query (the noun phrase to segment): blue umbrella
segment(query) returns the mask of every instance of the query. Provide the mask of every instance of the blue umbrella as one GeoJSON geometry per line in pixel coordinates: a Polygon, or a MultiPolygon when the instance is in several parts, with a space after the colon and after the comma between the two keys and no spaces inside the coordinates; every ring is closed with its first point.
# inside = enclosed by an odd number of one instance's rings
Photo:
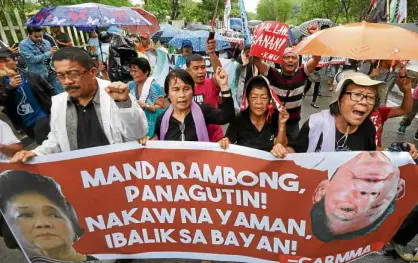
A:
{"type": "MultiPolygon", "coordinates": [[[[184,32],[174,37],[168,44],[178,49],[180,49],[184,40],[190,40],[192,43],[194,52],[202,52],[206,51],[206,43],[209,36],[209,32],[205,31],[184,31],[184,32]]],[[[219,34],[215,34],[215,39],[217,42],[216,49],[217,51],[230,48],[230,44],[226,41],[224,37],[219,34]]]]}
{"type": "Polygon", "coordinates": [[[153,41],[157,42],[159,41],[163,41],[167,42],[169,41],[177,35],[183,33],[183,30],[177,28],[169,24],[160,24],[160,30],[155,33],[154,34],[152,37],[153,41]]]}
{"type": "Polygon", "coordinates": [[[151,23],[137,12],[129,8],[116,7],[93,3],[86,3],[82,4],[74,5],[51,7],[43,8],[35,15],[28,20],[25,25],[28,26],[67,26],[96,27],[108,27],[114,25],[151,25],[151,23]]]}
{"type": "Polygon", "coordinates": [[[242,22],[241,18],[231,18],[230,21],[230,28],[236,30],[241,30],[242,28],[242,22]]]}
{"type": "MultiPolygon", "coordinates": [[[[217,51],[227,49],[231,48],[230,47],[230,45],[228,41],[221,35],[217,33],[215,35],[216,45],[216,49],[217,51]]],[[[195,33],[202,37],[200,39],[201,48],[204,52],[206,50],[206,46],[207,40],[209,36],[209,32],[207,31],[201,30],[199,31],[195,31],[195,33]]]]}
{"type": "Polygon", "coordinates": [[[175,48],[180,49],[182,48],[182,44],[184,40],[190,40],[192,44],[193,48],[193,51],[198,52],[202,51],[201,49],[200,40],[201,36],[192,31],[184,31],[171,39],[168,43],[171,46],[175,48]]]}

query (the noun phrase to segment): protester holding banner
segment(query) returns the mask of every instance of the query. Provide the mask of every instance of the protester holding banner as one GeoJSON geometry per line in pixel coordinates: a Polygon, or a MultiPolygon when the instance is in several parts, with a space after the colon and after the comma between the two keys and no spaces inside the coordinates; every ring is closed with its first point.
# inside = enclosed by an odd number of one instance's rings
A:
{"type": "MultiPolygon", "coordinates": [[[[25,171],[14,170],[10,170],[0,174],[0,209],[3,213],[10,227],[15,234],[20,233],[16,237],[20,245],[28,254],[31,260],[39,260],[43,258],[44,262],[51,262],[50,259],[77,262],[88,261],[97,259],[91,256],[78,253],[73,247],[73,243],[78,241],[84,232],[79,223],[76,212],[61,191],[61,187],[51,178],[25,171]]],[[[0,236],[3,236],[6,244],[9,248],[18,248],[19,246],[6,224],[0,219],[0,236]]]]}
{"type": "MultiPolygon", "coordinates": [[[[311,115],[309,119],[305,122],[296,140],[289,143],[288,147],[277,143],[271,152],[274,156],[282,158],[289,152],[315,152],[350,151],[375,151],[377,147],[375,141],[376,131],[369,117],[379,104],[378,95],[378,89],[383,89],[385,82],[372,80],[369,76],[358,72],[346,75],[344,80],[339,83],[336,91],[335,98],[330,105],[330,109],[311,115]]],[[[410,144],[411,148],[410,153],[413,159],[418,159],[418,152],[414,146],[410,144]]]]}
{"type": "MultiPolygon", "coordinates": [[[[192,54],[187,57],[186,61],[187,71],[192,77],[194,81],[195,85],[194,90],[194,101],[200,104],[205,104],[210,105],[215,108],[218,108],[219,100],[219,94],[221,89],[216,77],[211,78],[207,78],[206,64],[204,58],[200,55],[196,54],[192,54]]],[[[214,72],[217,72],[217,68],[222,66],[220,61],[216,54],[216,40],[209,40],[207,44],[207,52],[209,56],[214,72]]],[[[224,134],[221,126],[217,125],[209,125],[208,128],[209,138],[211,142],[217,142],[223,138],[224,134]]]]}
{"type": "Polygon", "coordinates": [[[299,122],[301,118],[302,99],[303,97],[304,87],[309,75],[314,72],[317,65],[322,57],[315,56],[302,66],[298,67],[298,55],[292,52],[292,48],[287,48],[284,53],[281,65],[282,70],[280,72],[274,68],[267,66],[267,64],[263,63],[260,58],[254,57],[254,63],[258,70],[267,77],[276,93],[284,104],[290,115],[287,125],[287,136],[289,140],[295,139],[299,132],[299,122]]]}
{"type": "Polygon", "coordinates": [[[44,155],[118,143],[136,140],[145,136],[148,130],[146,116],[134,98],[129,95],[128,85],[119,82],[113,83],[96,78],[97,70],[91,57],[83,49],[70,47],[58,51],[53,58],[53,62],[58,78],[67,92],[53,97],[51,111],[51,131],[47,140],[33,151],[22,151],[17,153],[11,161],[16,162],[25,162],[37,155],[44,155]]]}
{"type": "Polygon", "coordinates": [[[270,104],[271,100],[278,99],[270,87],[267,79],[262,76],[257,76],[250,79],[245,90],[244,100],[248,101],[248,107],[237,115],[234,121],[229,124],[228,129],[226,133],[226,137],[219,141],[221,148],[227,149],[231,143],[265,151],[271,151],[276,143],[287,144],[286,131],[286,125],[289,115],[285,109],[281,111],[280,116],[274,105],[270,104]]]}
{"type": "Polygon", "coordinates": [[[151,66],[148,60],[144,58],[134,58],[130,63],[130,72],[134,80],[128,83],[129,91],[133,96],[135,96],[139,104],[144,111],[147,117],[148,125],[148,131],[147,136],[152,137],[154,134],[155,126],[157,118],[164,110],[164,94],[159,84],[154,81],[154,78],[150,77],[151,66]]]}
{"type": "MultiPolygon", "coordinates": [[[[301,107],[305,84],[310,74],[314,72],[321,59],[321,56],[314,56],[303,65],[299,66],[299,57],[290,47],[286,48],[284,44],[287,42],[288,34],[288,26],[279,22],[264,22],[256,31],[256,40],[253,44],[250,54],[254,55],[254,65],[258,68],[259,72],[267,77],[277,95],[284,104],[290,115],[287,125],[287,138],[290,140],[295,139],[299,131],[299,122],[301,118],[301,107]],[[281,67],[281,72],[261,61],[265,58],[276,63],[280,63],[281,67]],[[272,49],[271,45],[265,45],[264,43],[268,42],[267,38],[273,38],[275,43],[272,49]],[[284,48],[284,53],[277,53],[284,48]]],[[[318,32],[318,28],[315,24],[307,28],[310,34],[318,32]]]]}
{"type": "MultiPolygon", "coordinates": [[[[165,91],[171,104],[165,113],[158,117],[155,133],[155,138],[161,140],[184,141],[198,141],[209,142],[209,134],[207,124],[214,124],[223,125],[233,121],[235,112],[231,92],[228,86],[228,76],[225,70],[219,66],[214,77],[221,87],[222,99],[219,110],[207,104],[200,105],[193,100],[193,96],[195,91],[195,84],[193,78],[185,70],[174,70],[170,72],[165,81],[165,91]]],[[[149,139],[146,137],[139,140],[143,145],[149,139]]]]}

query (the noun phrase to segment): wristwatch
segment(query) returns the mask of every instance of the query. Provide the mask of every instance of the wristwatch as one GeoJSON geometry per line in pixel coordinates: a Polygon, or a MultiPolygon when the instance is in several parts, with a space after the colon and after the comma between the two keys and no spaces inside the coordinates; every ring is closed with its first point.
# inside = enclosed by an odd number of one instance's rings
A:
{"type": "Polygon", "coordinates": [[[231,94],[231,90],[229,89],[230,90],[222,91],[221,92],[222,95],[227,95],[231,94]]]}

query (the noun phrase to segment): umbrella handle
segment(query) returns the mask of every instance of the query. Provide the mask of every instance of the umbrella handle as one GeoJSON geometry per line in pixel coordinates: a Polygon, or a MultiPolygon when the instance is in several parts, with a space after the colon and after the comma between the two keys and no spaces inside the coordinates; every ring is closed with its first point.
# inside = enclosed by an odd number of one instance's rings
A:
{"type": "MultiPolygon", "coordinates": [[[[100,53],[102,63],[104,63],[103,56],[102,46],[101,43],[100,36],[98,33],[98,39],[99,43],[100,53]]],[[[100,27],[96,26],[97,31],[99,34],[99,28],[100,27]]]]}

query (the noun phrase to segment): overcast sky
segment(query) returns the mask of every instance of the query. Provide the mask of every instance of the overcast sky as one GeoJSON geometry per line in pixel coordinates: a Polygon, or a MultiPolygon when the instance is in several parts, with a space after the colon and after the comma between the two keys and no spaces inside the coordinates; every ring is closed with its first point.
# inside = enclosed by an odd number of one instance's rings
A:
{"type": "Polygon", "coordinates": [[[252,12],[256,12],[256,8],[258,3],[260,0],[244,0],[244,3],[247,11],[252,12]]]}

